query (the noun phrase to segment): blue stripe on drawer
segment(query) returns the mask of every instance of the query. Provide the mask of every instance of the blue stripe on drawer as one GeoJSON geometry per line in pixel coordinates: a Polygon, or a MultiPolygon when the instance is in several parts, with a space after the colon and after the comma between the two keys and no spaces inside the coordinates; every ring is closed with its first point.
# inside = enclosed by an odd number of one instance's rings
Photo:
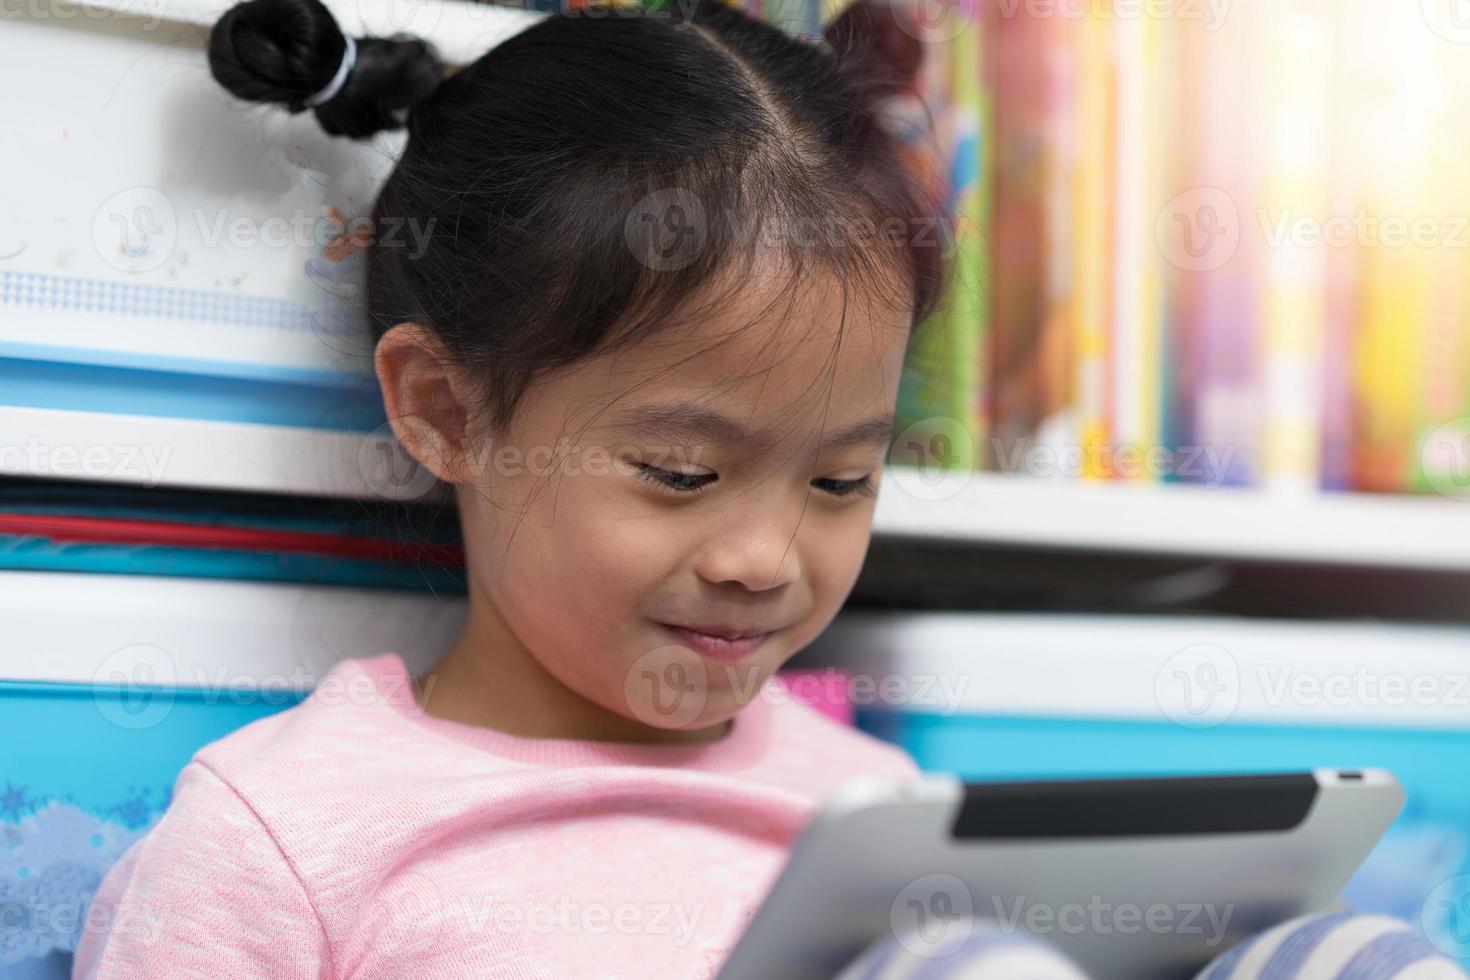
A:
{"type": "Polygon", "coordinates": [[[322,387],[351,388],[376,388],[376,382],[370,358],[363,356],[363,371],[332,370],[294,367],[285,365],[208,359],[110,349],[0,340],[0,358],[4,358],[136,370],[153,370],[171,373],[288,383],[322,387]]]}
{"type": "Polygon", "coordinates": [[[180,370],[82,363],[8,356],[0,350],[0,404],[25,407],[74,410],[217,421],[295,426],[348,431],[370,431],[386,421],[375,377],[251,367],[239,372],[245,376],[228,376],[219,365],[201,366],[180,362],[169,365],[180,370]]]}

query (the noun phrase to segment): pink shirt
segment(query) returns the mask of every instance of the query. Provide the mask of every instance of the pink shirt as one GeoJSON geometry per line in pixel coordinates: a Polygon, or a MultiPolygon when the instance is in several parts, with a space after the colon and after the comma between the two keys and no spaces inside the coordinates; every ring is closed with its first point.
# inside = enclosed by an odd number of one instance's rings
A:
{"type": "Polygon", "coordinates": [[[425,715],[412,697],[407,669],[397,653],[340,662],[301,705],[251,724],[199,750],[180,774],[167,812],[110,870],[94,898],[111,931],[83,931],[73,977],[331,977],[700,978],[714,975],[783,865],[790,844],[828,791],[850,774],[917,774],[906,753],[789,699],[779,679],[769,679],[722,740],[697,746],[637,745],[518,737],[425,715]]]}

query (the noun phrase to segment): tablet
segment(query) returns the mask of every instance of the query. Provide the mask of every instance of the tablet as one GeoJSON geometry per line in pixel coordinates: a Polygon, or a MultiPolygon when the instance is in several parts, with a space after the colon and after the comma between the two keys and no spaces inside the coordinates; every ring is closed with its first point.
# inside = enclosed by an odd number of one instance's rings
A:
{"type": "Polygon", "coordinates": [[[937,959],[952,955],[984,918],[1001,930],[1038,936],[1057,947],[1094,980],[1171,980],[1189,978],[1236,942],[1288,919],[1327,908],[1402,808],[1404,791],[1388,771],[1319,769],[1311,772],[1055,781],[964,783],[950,776],[928,774],[910,781],[865,778],[844,782],[799,837],[784,868],[719,973],[718,980],[832,980],[875,939],[892,934],[910,953],[937,959]]]}

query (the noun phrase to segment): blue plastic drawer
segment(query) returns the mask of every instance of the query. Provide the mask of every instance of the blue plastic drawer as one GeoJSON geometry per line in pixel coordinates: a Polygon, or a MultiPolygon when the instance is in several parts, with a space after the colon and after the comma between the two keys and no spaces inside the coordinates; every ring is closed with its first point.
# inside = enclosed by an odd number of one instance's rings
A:
{"type": "Polygon", "coordinates": [[[197,749],[246,724],[295,704],[302,696],[294,692],[254,693],[237,701],[216,691],[0,681],[0,846],[0,909],[5,909],[7,929],[0,931],[0,978],[67,978],[89,903],[105,872],[165,809],[178,773],[197,749]]]}

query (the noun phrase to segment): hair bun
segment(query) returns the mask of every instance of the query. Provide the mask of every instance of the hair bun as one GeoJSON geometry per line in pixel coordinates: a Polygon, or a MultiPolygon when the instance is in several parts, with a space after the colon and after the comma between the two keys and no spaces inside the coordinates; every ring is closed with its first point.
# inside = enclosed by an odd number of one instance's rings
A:
{"type": "Polygon", "coordinates": [[[413,107],[431,97],[445,74],[443,64],[430,43],[409,35],[356,39],[356,57],[344,82],[331,98],[313,107],[307,101],[330,84],[342,64],[348,41],[330,12],[320,0],[246,0],[227,11],[213,26],[207,52],[211,73],[222,86],[243,100],[284,105],[293,114],[313,108],[322,127],[328,134],[364,138],[377,132],[402,126],[413,107]]]}
{"type": "Polygon", "coordinates": [[[849,78],[875,97],[882,98],[904,91],[914,84],[925,57],[918,25],[908,6],[882,0],[853,0],[837,18],[824,27],[823,33],[849,78]]]}

